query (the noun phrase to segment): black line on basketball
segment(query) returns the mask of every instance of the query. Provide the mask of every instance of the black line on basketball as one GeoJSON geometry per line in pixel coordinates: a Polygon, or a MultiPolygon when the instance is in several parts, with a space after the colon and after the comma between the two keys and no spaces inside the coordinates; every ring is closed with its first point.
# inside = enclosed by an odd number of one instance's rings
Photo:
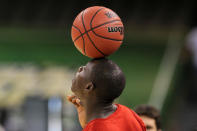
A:
{"type": "Polygon", "coordinates": [[[92,17],[90,23],[91,24],[94,18],[97,14],[97,13],[103,9],[105,8],[101,8],[99,9],[98,9],[92,17]]]}
{"type": "MultiPolygon", "coordinates": [[[[97,11],[92,18],[90,22],[90,29],[96,36],[106,39],[116,41],[121,41],[123,40],[111,38],[102,36],[95,33],[97,32],[94,31],[95,27],[93,30],[92,25],[93,20],[96,15],[101,9],[97,11]]],[[[121,21],[120,19],[119,21],[121,21]]]]}
{"type": "MultiPolygon", "coordinates": [[[[85,55],[86,55],[85,45],[85,41],[83,36],[82,34],[83,46],[83,50],[85,55]]],[[[72,26],[80,32],[81,35],[82,33],[79,28],[74,25],[72,26]]],[[[74,42],[75,42],[75,41],[74,40],[74,42]]]]}
{"type": "Polygon", "coordinates": [[[120,20],[112,20],[107,22],[106,22],[102,24],[96,26],[86,31],[77,37],[75,38],[74,42],[82,36],[87,33],[95,29],[104,25],[118,21],[122,21],[120,20]]]}
{"type": "MultiPolygon", "coordinates": [[[[99,50],[91,39],[88,33],[86,33],[88,37],[92,44],[97,50],[98,51],[105,57],[106,56],[103,52],[99,50]]],[[[87,32],[84,22],[83,16],[84,14],[84,10],[82,13],[82,23],[85,30],[87,32]]]]}

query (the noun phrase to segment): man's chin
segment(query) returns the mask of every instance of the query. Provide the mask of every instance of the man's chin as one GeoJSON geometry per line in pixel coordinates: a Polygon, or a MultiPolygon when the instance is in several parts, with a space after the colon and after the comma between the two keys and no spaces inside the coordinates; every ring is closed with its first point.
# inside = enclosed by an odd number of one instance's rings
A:
{"type": "Polygon", "coordinates": [[[72,85],[71,88],[70,88],[72,92],[73,93],[74,93],[74,89],[72,85]]]}
{"type": "Polygon", "coordinates": [[[78,96],[76,94],[72,89],[71,87],[71,91],[73,95],[78,96]]]}
{"type": "Polygon", "coordinates": [[[77,96],[75,97],[80,99],[79,95],[76,94],[78,93],[72,92],[74,96],[77,96]]]}

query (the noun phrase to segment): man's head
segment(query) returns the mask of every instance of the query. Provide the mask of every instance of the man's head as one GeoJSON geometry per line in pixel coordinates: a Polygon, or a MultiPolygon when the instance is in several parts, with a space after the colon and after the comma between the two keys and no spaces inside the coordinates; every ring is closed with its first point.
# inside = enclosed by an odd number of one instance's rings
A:
{"type": "Polygon", "coordinates": [[[152,106],[148,105],[140,105],[135,108],[135,112],[138,114],[143,121],[146,127],[147,131],[161,131],[161,125],[160,114],[158,110],[152,106]]]}
{"type": "Polygon", "coordinates": [[[113,62],[112,61],[105,58],[102,58],[98,59],[94,59],[89,62],[84,66],[81,66],[78,70],[73,80],[72,86],[71,88],[75,95],[81,99],[87,99],[91,98],[91,99],[95,98],[98,102],[105,103],[112,103],[115,98],[119,97],[123,90],[125,86],[125,77],[123,73],[119,67],[113,62]]]}

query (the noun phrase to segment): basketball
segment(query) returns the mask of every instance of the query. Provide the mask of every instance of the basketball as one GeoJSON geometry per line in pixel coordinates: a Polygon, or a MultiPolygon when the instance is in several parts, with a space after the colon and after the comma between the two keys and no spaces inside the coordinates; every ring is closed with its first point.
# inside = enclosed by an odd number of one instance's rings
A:
{"type": "Polygon", "coordinates": [[[100,6],[94,6],[86,9],[80,12],[75,19],[72,26],[71,33],[72,39],[76,48],[84,55],[89,57],[92,58],[97,58],[104,57],[108,56],[118,50],[120,46],[122,43],[124,35],[124,29],[123,24],[120,18],[115,12],[108,8],[100,6]]]}

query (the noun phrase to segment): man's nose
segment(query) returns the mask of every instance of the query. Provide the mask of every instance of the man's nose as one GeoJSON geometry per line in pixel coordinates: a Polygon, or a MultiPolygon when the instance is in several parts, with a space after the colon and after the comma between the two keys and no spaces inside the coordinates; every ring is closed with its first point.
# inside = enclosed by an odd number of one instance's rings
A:
{"type": "Polygon", "coordinates": [[[84,66],[80,66],[82,67],[79,67],[78,72],[81,72],[83,70],[84,66]]]}

